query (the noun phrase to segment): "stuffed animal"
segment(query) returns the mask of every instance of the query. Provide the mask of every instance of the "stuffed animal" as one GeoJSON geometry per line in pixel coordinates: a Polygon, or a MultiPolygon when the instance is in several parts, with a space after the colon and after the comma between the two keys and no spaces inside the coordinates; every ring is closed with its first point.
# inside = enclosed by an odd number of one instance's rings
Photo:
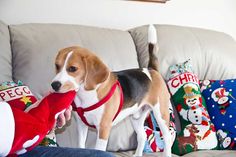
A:
{"type": "MultiPolygon", "coordinates": [[[[15,155],[19,155],[24,153],[32,149],[40,143],[50,130],[54,127],[57,117],[62,113],[69,107],[73,100],[75,96],[76,92],[74,91],[70,91],[66,93],[51,93],[45,97],[40,101],[38,101],[30,107],[25,111],[14,106],[9,103],[5,102],[4,101],[0,102],[0,122],[1,126],[0,131],[0,156],[15,155]]],[[[7,93],[13,96],[13,93],[7,93]]]]}

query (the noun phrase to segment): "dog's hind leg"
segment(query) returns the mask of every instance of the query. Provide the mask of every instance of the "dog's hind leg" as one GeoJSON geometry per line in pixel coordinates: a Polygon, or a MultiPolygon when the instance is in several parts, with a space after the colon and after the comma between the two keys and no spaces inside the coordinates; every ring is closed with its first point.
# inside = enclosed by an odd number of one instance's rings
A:
{"type": "Polygon", "coordinates": [[[137,134],[137,139],[138,145],[136,151],[134,155],[135,157],[142,156],[145,144],[145,141],[147,137],[146,138],[146,134],[144,128],[144,122],[147,116],[150,111],[150,107],[148,106],[143,106],[138,112],[132,115],[130,119],[134,129],[137,134]]]}
{"type": "Polygon", "coordinates": [[[171,134],[169,130],[168,124],[167,123],[162,117],[162,115],[160,109],[160,104],[158,103],[153,106],[152,107],[154,115],[155,118],[158,124],[163,135],[164,140],[165,144],[164,151],[164,155],[162,156],[167,157],[171,157],[171,145],[172,147],[171,140],[171,134]]]}

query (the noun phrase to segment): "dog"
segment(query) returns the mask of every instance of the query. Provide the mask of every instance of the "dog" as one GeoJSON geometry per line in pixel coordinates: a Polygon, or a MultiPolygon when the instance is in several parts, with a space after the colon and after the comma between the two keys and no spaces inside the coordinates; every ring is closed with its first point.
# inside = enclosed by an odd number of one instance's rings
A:
{"type": "Polygon", "coordinates": [[[165,142],[164,153],[164,157],[171,157],[171,135],[169,129],[169,114],[170,96],[166,84],[158,70],[157,64],[157,59],[154,54],[157,49],[156,42],[157,44],[156,30],[154,26],[150,24],[148,32],[148,47],[150,59],[149,60],[148,68],[123,70],[118,72],[112,72],[95,54],[84,48],[75,46],[66,48],[60,50],[55,60],[56,74],[51,84],[53,91],[62,93],[72,90],[76,90],[77,94],[74,101],[74,110],[78,112],[79,147],[84,149],[87,135],[88,127],[92,127],[97,129],[97,136],[95,149],[106,151],[107,144],[111,128],[129,116],[134,129],[137,134],[137,140],[138,144],[134,156],[142,156],[146,138],[146,134],[144,130],[144,122],[150,111],[153,111],[155,117],[162,133],[165,142]]]}

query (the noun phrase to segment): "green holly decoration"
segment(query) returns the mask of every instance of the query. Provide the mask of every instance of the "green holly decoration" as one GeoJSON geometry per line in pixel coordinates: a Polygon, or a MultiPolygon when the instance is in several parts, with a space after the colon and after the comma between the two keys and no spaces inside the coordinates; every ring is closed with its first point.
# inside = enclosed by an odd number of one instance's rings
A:
{"type": "Polygon", "coordinates": [[[53,139],[46,137],[45,137],[39,145],[42,146],[51,146],[58,147],[59,146],[54,139],[53,139]]]}

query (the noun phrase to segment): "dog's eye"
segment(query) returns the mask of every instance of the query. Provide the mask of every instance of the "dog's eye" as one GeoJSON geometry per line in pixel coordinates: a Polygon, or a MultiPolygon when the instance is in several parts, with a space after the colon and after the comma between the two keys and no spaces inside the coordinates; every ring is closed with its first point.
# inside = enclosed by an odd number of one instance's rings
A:
{"type": "Polygon", "coordinates": [[[68,68],[68,72],[73,72],[77,71],[78,68],[73,66],[71,66],[68,68]]]}

